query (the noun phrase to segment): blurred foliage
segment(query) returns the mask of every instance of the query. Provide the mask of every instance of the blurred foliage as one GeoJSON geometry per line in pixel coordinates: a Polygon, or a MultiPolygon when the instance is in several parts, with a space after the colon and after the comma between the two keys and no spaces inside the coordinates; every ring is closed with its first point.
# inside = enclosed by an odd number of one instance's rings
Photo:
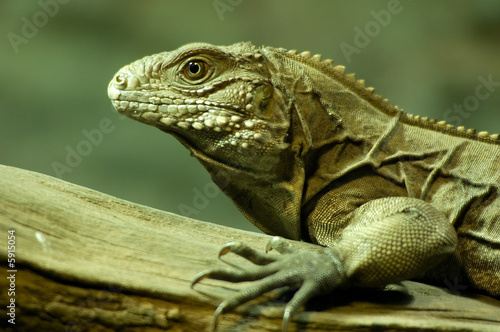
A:
{"type": "MultiPolygon", "coordinates": [[[[3,37],[0,43],[1,112],[0,123],[0,163],[23,168],[55,176],[54,162],[64,164],[70,150],[89,140],[86,135],[98,128],[103,118],[111,121],[113,129],[91,145],[86,156],[61,177],[65,180],[136,202],[180,214],[180,205],[201,207],[190,217],[251,230],[256,229],[246,221],[222,194],[195,202],[210,182],[208,174],[172,137],[150,127],[119,117],[113,110],[106,93],[108,82],[120,67],[143,56],[172,49],[193,41],[227,44],[243,41],[320,53],[363,78],[380,93],[410,113],[442,119],[446,111],[474,93],[480,75],[500,82],[500,2],[492,0],[403,1],[299,1],[229,0],[121,1],[18,0],[0,2],[0,29],[3,37]],[[358,50],[350,55],[345,52],[346,44],[358,50]],[[359,30],[370,35],[360,44],[359,30]]],[[[499,113],[500,91],[493,91],[461,124],[498,133],[500,121],[499,113]]]]}

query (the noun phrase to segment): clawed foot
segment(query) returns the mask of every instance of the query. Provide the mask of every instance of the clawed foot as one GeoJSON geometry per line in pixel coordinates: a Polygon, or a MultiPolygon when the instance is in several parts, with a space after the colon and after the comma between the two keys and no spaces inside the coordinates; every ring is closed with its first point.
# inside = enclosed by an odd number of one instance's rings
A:
{"type": "Polygon", "coordinates": [[[326,247],[323,252],[312,252],[300,251],[294,248],[281,237],[273,237],[266,246],[266,252],[274,249],[282,254],[276,257],[271,257],[261,252],[255,250],[242,242],[232,242],[223,246],[219,253],[219,257],[228,253],[232,252],[248,260],[257,265],[249,268],[215,269],[204,271],[197,275],[192,283],[191,287],[205,278],[221,280],[232,282],[257,281],[256,284],[242,290],[235,295],[222,302],[215,311],[211,327],[211,331],[215,330],[219,316],[223,313],[228,312],[245,303],[260,296],[269,291],[286,286],[299,288],[292,299],[285,307],[283,319],[283,331],[287,331],[288,324],[293,314],[313,296],[332,291],[345,279],[342,270],[342,265],[335,251],[326,247]]]}

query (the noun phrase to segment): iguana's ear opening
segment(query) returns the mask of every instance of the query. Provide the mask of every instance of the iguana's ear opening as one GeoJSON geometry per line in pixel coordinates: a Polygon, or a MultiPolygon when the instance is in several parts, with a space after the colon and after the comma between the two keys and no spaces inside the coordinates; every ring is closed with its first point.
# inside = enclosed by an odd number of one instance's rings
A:
{"type": "Polygon", "coordinates": [[[257,105],[257,109],[262,113],[263,113],[268,110],[268,106],[270,99],[273,95],[273,87],[269,84],[263,84],[256,87],[254,95],[254,104],[257,105]]]}

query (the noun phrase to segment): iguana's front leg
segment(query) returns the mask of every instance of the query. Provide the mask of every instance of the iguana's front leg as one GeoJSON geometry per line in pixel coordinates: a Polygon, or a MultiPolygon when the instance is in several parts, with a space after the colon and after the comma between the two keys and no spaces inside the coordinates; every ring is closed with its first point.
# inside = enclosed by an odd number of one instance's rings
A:
{"type": "Polygon", "coordinates": [[[221,255],[231,251],[259,265],[253,268],[231,269],[214,269],[200,273],[194,281],[193,285],[205,278],[209,278],[234,282],[251,281],[260,280],[254,285],[241,291],[233,297],[221,302],[214,315],[213,328],[219,315],[230,310],[271,290],[285,286],[299,287],[298,291],[287,305],[284,312],[283,331],[286,331],[290,319],[296,311],[312,297],[329,292],[340,287],[378,287],[408,279],[421,274],[438,263],[446,256],[453,252],[457,241],[456,233],[443,214],[427,203],[421,200],[403,197],[390,197],[371,201],[363,205],[353,212],[351,222],[343,232],[338,242],[332,247],[327,247],[321,252],[305,252],[296,250],[282,238],[275,237],[270,240],[267,249],[275,248],[283,255],[273,259],[240,243],[230,243],[223,247],[221,255]]]}

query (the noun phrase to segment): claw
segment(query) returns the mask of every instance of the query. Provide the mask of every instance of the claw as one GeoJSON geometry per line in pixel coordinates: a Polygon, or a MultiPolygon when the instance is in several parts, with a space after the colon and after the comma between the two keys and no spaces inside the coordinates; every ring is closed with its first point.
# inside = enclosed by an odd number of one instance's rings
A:
{"type": "Polygon", "coordinates": [[[277,236],[273,236],[269,241],[266,246],[266,253],[274,249],[278,251],[279,253],[284,254],[292,253],[296,251],[291,244],[285,241],[284,238],[277,236]]]}
{"type": "Polygon", "coordinates": [[[274,242],[279,241],[279,237],[275,236],[271,238],[266,245],[265,252],[267,253],[273,249],[273,243],[276,243],[274,242]]]}
{"type": "Polygon", "coordinates": [[[194,285],[198,283],[204,279],[210,277],[210,271],[203,271],[201,272],[194,277],[196,278],[192,281],[191,286],[191,288],[194,288],[194,285]]]}
{"type": "Polygon", "coordinates": [[[287,332],[289,323],[291,316],[291,310],[290,312],[289,308],[286,308],[284,312],[283,319],[282,328],[282,332],[287,332]]]}
{"type": "Polygon", "coordinates": [[[231,242],[227,243],[221,248],[219,252],[218,257],[219,258],[224,255],[230,252],[231,252],[232,247],[237,243],[235,242],[231,242]]]}
{"type": "Polygon", "coordinates": [[[220,315],[222,314],[225,306],[224,305],[225,302],[224,302],[219,305],[214,313],[210,327],[210,332],[214,332],[217,326],[220,315]]]}
{"type": "Polygon", "coordinates": [[[265,252],[266,253],[270,252],[273,248],[270,240],[266,245],[265,252]]]}

